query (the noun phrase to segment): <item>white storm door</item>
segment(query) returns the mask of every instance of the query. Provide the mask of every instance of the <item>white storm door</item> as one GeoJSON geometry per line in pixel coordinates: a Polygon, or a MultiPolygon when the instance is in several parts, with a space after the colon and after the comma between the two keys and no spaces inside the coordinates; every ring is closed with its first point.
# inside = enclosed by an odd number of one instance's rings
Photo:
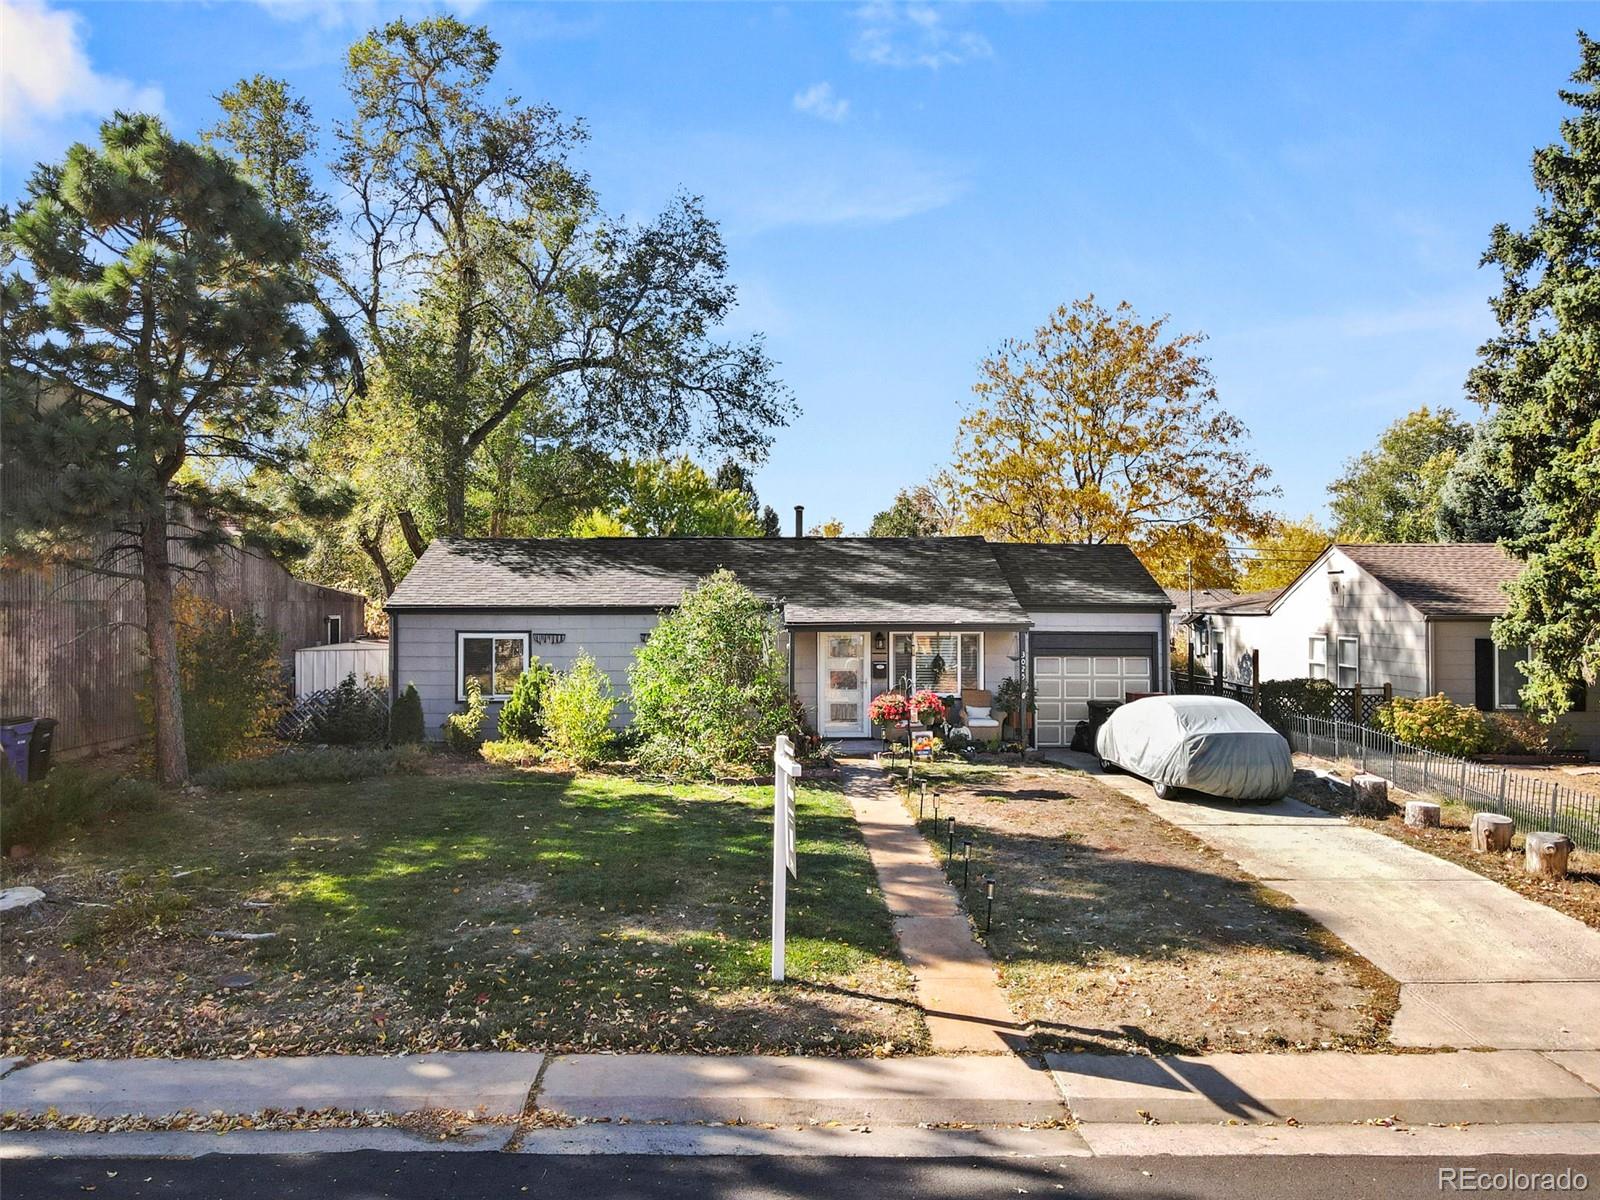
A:
{"type": "Polygon", "coordinates": [[[862,736],[868,732],[867,700],[866,637],[864,633],[825,633],[819,634],[819,732],[826,737],[862,736]]]}

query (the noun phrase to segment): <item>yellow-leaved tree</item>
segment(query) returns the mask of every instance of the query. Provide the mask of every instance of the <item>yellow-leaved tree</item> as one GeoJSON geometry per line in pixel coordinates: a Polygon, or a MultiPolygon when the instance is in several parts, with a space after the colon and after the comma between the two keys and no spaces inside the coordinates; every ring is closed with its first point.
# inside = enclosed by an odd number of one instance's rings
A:
{"type": "Polygon", "coordinates": [[[1265,536],[1252,540],[1249,553],[1244,555],[1238,585],[1241,591],[1255,591],[1286,587],[1333,541],[1333,535],[1311,515],[1301,519],[1275,517],[1271,528],[1265,536]]]}
{"type": "Polygon", "coordinates": [[[1188,582],[1191,565],[1196,586],[1231,586],[1235,574],[1228,543],[1265,537],[1273,520],[1261,504],[1276,491],[1268,486],[1269,470],[1244,447],[1244,424],[1220,407],[1207,360],[1197,352],[1202,334],[1166,334],[1167,317],[1143,322],[1125,301],[1109,312],[1089,296],[1058,308],[1030,339],[1007,341],[981,365],[975,402],[961,420],[953,464],[945,476],[961,530],[1002,540],[1130,544],[1161,584],[1174,587],[1188,582]]]}

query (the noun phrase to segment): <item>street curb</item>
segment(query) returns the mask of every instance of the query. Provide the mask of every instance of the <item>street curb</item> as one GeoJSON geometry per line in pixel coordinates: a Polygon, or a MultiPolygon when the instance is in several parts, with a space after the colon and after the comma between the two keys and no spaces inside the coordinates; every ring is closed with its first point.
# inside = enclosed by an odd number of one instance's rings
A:
{"type": "Polygon", "coordinates": [[[1050,1073],[1011,1055],[861,1060],[748,1056],[592,1055],[552,1057],[535,1100],[540,1108],[578,1118],[685,1123],[708,1121],[788,1125],[833,1121],[853,1123],[1011,1125],[1063,1120],[1068,1115],[1050,1073]]]}
{"type": "Polygon", "coordinates": [[[1365,1055],[1337,1052],[1293,1054],[1228,1054],[1143,1058],[1135,1056],[1047,1054],[1046,1058],[1076,1119],[1082,1123],[1297,1123],[1321,1125],[1394,1119],[1411,1124],[1498,1123],[1567,1123],[1600,1121],[1600,1091],[1538,1052],[1513,1050],[1405,1055],[1365,1055]]]}
{"type": "Polygon", "coordinates": [[[448,1139],[392,1128],[286,1131],[234,1130],[222,1133],[181,1131],[94,1133],[55,1131],[23,1131],[0,1134],[0,1161],[54,1157],[196,1158],[216,1154],[245,1155],[299,1155],[362,1152],[475,1152],[504,1150],[518,1129],[512,1124],[477,1124],[448,1139]]]}

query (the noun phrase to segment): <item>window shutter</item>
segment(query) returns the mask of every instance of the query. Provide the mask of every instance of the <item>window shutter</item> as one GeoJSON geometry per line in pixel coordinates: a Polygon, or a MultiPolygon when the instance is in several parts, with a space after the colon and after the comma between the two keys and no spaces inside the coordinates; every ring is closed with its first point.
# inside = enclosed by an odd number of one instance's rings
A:
{"type": "Polygon", "coordinates": [[[1475,705],[1480,711],[1493,711],[1495,696],[1494,678],[1495,662],[1495,648],[1491,638],[1476,638],[1475,642],[1474,665],[1475,705]]]}

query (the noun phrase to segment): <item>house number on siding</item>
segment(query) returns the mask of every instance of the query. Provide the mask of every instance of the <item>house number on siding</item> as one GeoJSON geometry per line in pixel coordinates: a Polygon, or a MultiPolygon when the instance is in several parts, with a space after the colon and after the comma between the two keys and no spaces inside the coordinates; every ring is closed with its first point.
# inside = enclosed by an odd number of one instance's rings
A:
{"type": "Polygon", "coordinates": [[[535,632],[530,634],[533,644],[562,644],[566,639],[566,633],[542,632],[535,632]]]}

